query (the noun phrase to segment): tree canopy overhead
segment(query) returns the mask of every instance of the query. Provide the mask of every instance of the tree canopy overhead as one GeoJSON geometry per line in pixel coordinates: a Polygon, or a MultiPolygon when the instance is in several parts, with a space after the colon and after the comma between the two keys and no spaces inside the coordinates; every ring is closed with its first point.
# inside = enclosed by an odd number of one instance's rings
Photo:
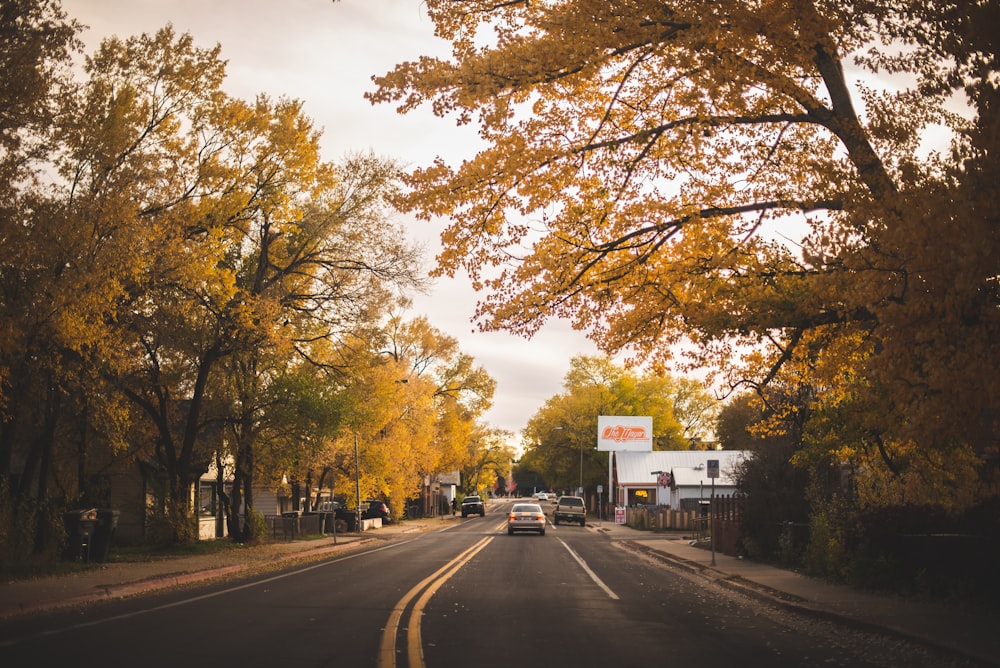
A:
{"type": "Polygon", "coordinates": [[[461,124],[477,122],[486,147],[457,167],[439,161],[411,172],[403,207],[424,218],[448,217],[437,272],[450,275],[465,270],[485,293],[478,310],[479,326],[531,335],[549,317],[567,317],[605,350],[665,361],[675,343],[694,341],[699,362],[729,370],[731,384],[764,385],[777,379],[819,387],[828,405],[853,405],[859,442],[908,441],[932,447],[971,447],[981,453],[995,449],[1000,389],[995,341],[1000,340],[996,174],[997,64],[995,42],[998,6],[973,0],[952,3],[815,0],[626,1],[580,0],[521,2],[426,0],[438,36],[453,42],[451,59],[419,58],[377,78],[371,101],[396,103],[403,114],[425,103],[461,124]]]}

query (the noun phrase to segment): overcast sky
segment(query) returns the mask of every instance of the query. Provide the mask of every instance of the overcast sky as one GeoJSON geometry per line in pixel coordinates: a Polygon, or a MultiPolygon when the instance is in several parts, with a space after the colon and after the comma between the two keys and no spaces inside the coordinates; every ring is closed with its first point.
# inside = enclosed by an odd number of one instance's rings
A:
{"type": "MultiPolygon", "coordinates": [[[[90,28],[82,35],[89,54],[105,36],[125,37],[154,32],[170,22],[178,33],[189,32],[200,47],[222,46],[222,57],[229,62],[225,90],[230,94],[251,101],[258,93],[302,99],[305,111],[324,132],[321,142],[326,159],[337,160],[350,152],[370,150],[413,167],[428,165],[437,155],[454,164],[471,155],[479,140],[472,129],[456,127],[452,120],[436,118],[424,109],[400,117],[390,105],[371,106],[362,96],[373,88],[370,77],[386,73],[397,63],[427,55],[447,55],[448,45],[434,39],[432,23],[424,14],[420,0],[154,0],[62,0],[68,14],[90,28]]],[[[410,316],[426,315],[432,325],[459,340],[462,351],[473,356],[498,383],[493,407],[485,417],[491,426],[518,433],[547,398],[559,392],[571,358],[576,354],[598,354],[596,347],[562,321],[549,324],[530,341],[502,333],[477,333],[470,322],[478,296],[460,279],[438,281],[430,294],[416,297],[410,316]]],[[[431,268],[442,223],[432,225],[400,218],[411,236],[427,248],[426,268],[431,268]]]]}

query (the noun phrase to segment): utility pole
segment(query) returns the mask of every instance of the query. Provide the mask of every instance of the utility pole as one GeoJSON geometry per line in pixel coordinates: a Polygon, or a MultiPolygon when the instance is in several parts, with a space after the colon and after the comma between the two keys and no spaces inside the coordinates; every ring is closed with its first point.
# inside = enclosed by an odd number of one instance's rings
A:
{"type": "Polygon", "coordinates": [[[359,450],[357,433],[355,431],[354,438],[355,461],[356,465],[356,531],[360,532],[361,528],[360,493],[360,471],[359,450]]]}

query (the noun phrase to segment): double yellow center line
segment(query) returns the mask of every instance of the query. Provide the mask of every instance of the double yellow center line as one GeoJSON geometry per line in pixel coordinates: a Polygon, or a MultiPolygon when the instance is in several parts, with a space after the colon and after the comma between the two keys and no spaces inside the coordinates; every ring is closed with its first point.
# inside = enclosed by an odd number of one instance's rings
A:
{"type": "Polygon", "coordinates": [[[393,608],[381,637],[377,668],[396,668],[396,643],[400,621],[411,601],[419,595],[418,599],[411,610],[407,627],[407,659],[409,668],[425,668],[420,631],[422,612],[428,601],[445,582],[493,540],[492,536],[482,539],[447,563],[437,571],[423,580],[405,594],[393,608]]]}

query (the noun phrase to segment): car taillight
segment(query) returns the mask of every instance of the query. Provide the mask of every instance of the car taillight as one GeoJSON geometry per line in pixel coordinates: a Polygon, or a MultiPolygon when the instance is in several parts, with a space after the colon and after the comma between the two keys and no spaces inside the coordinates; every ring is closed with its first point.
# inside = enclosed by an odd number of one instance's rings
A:
{"type": "Polygon", "coordinates": [[[539,514],[534,518],[540,521],[544,521],[545,517],[544,514],[539,514]]]}
{"type": "Polygon", "coordinates": [[[509,520],[513,521],[516,520],[516,515],[513,513],[512,512],[509,516],[509,520]]]}

